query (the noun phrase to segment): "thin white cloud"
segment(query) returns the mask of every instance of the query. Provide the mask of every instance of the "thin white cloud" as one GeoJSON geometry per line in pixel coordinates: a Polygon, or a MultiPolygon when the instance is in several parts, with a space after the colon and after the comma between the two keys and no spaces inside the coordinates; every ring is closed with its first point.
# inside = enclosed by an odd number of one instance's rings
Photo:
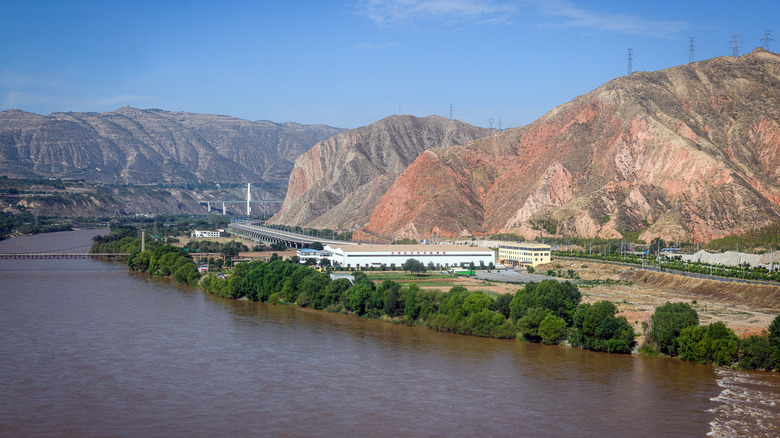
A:
{"type": "Polygon", "coordinates": [[[378,44],[362,43],[355,46],[359,49],[366,50],[374,50],[383,49],[391,47],[397,46],[397,42],[388,42],[390,43],[378,44]]]}
{"type": "Polygon", "coordinates": [[[522,0],[516,1],[442,0],[358,0],[357,7],[358,12],[381,27],[385,27],[425,21],[437,21],[453,23],[469,21],[485,23],[496,22],[505,23],[513,18],[518,18],[522,15],[537,20],[540,27],[559,28],[572,28],[595,32],[606,32],[657,37],[670,37],[690,28],[690,23],[679,20],[651,20],[634,15],[599,12],[593,11],[564,0],[522,0]]]}
{"type": "Polygon", "coordinates": [[[491,1],[467,0],[359,0],[357,6],[358,12],[377,24],[381,26],[389,26],[413,22],[439,20],[454,22],[470,20],[485,21],[496,20],[500,15],[513,11],[515,6],[507,4],[502,4],[491,1]]]}
{"type": "Polygon", "coordinates": [[[621,14],[599,13],[586,10],[566,1],[534,1],[542,17],[552,19],[547,23],[541,23],[542,26],[569,28],[576,28],[597,31],[636,35],[659,37],[669,37],[691,27],[687,22],[678,20],[666,21],[649,20],[636,16],[621,14]]]}

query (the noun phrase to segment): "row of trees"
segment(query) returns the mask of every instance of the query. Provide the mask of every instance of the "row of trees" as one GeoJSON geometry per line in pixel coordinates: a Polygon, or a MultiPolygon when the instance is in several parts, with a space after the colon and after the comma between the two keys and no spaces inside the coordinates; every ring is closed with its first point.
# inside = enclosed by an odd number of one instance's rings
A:
{"type": "Polygon", "coordinates": [[[741,267],[690,261],[683,261],[679,259],[662,257],[659,262],[655,257],[644,258],[634,254],[612,254],[606,255],[590,254],[586,252],[566,251],[558,251],[553,254],[567,257],[600,260],[640,265],[655,266],[663,269],[709,275],[731,278],[738,278],[752,280],[759,280],[780,281],[780,270],[776,268],[771,272],[763,267],[751,267],[746,263],[741,267]]]}
{"type": "Polygon", "coordinates": [[[63,231],[68,231],[72,229],[70,223],[63,223],[59,218],[51,218],[36,216],[29,212],[25,212],[17,214],[0,211],[0,240],[7,238],[12,232],[16,231],[21,234],[32,234],[63,231]]]}
{"type": "MultiPolygon", "coordinates": [[[[567,341],[573,346],[612,353],[630,353],[636,344],[634,330],[624,317],[615,316],[618,312],[616,305],[608,300],[582,304],[580,291],[574,283],[551,280],[528,284],[516,293],[493,296],[480,291],[469,291],[458,285],[447,292],[423,291],[416,285],[403,286],[388,279],[377,285],[361,272],[354,273],[354,282],[344,279],[331,280],[327,274],[292,261],[285,261],[274,254],[269,262],[254,262],[236,266],[230,276],[207,276],[202,280],[188,253],[179,248],[149,241],[149,249],[141,253],[136,229],[115,229],[109,236],[96,236],[92,251],[130,252],[129,268],[156,276],[168,276],[183,284],[197,285],[218,296],[235,299],[244,297],[254,301],[296,304],[300,306],[375,318],[388,318],[441,331],[486,337],[505,338],[517,337],[532,342],[555,344],[567,341]]],[[[744,369],[780,370],[780,316],[773,321],[768,332],[741,340],[721,321],[700,327],[697,311],[686,303],[668,303],[655,309],[645,342],[640,351],[678,356],[683,360],[737,366],[744,369]]]]}
{"type": "Polygon", "coordinates": [[[200,279],[200,275],[195,264],[188,253],[183,249],[152,240],[147,242],[146,251],[141,251],[141,238],[137,237],[138,229],[131,227],[116,227],[106,236],[93,236],[93,243],[90,249],[91,253],[129,253],[128,264],[130,269],[146,273],[153,276],[173,277],[179,284],[197,285],[200,279]]]}
{"type": "Polygon", "coordinates": [[[600,301],[593,304],[580,304],[581,296],[577,286],[567,281],[562,283],[555,280],[546,280],[539,283],[528,283],[524,289],[517,292],[510,304],[510,316],[516,323],[520,336],[529,341],[556,344],[565,339],[572,345],[595,351],[603,351],[613,353],[630,353],[635,343],[635,333],[624,317],[614,317],[618,310],[614,303],[607,301],[600,301]]]}
{"type": "MultiPolygon", "coordinates": [[[[445,293],[421,290],[415,285],[403,286],[388,279],[377,286],[363,272],[356,272],[354,284],[345,279],[332,280],[326,275],[312,268],[284,261],[277,257],[268,263],[258,262],[241,265],[226,279],[210,276],[204,279],[202,285],[207,291],[224,297],[237,298],[246,297],[251,300],[275,303],[285,303],[376,318],[388,318],[441,331],[487,337],[507,338],[518,337],[527,341],[554,344],[568,341],[572,346],[612,353],[630,353],[636,344],[634,330],[624,317],[618,315],[617,305],[608,301],[582,304],[580,291],[574,283],[549,280],[538,283],[529,283],[515,294],[506,294],[495,297],[479,291],[470,291],[458,286],[445,293]]],[[[643,350],[675,356],[685,360],[724,365],[736,364],[745,369],[780,369],[780,316],[775,320],[768,335],[750,337],[741,341],[722,321],[700,327],[697,312],[688,303],[668,303],[655,310],[643,350]]]]}
{"type": "Polygon", "coordinates": [[[717,321],[705,326],[699,325],[698,313],[687,303],[671,303],[667,303],[657,308],[652,317],[652,327],[648,337],[648,344],[644,347],[648,350],[679,357],[684,360],[702,363],[712,363],[727,366],[736,364],[739,368],[746,369],[780,370],[780,316],[774,319],[767,332],[760,335],[753,335],[741,340],[723,322],[717,321]]]}
{"type": "Polygon", "coordinates": [[[204,289],[219,296],[230,298],[247,298],[254,301],[297,304],[301,306],[376,318],[390,317],[411,325],[419,325],[442,331],[487,337],[510,338],[514,336],[514,327],[507,317],[508,311],[502,313],[496,300],[483,292],[471,292],[462,287],[455,287],[446,293],[420,290],[417,285],[403,286],[389,279],[377,285],[361,272],[354,273],[354,284],[346,279],[331,280],[328,275],[309,267],[272,257],[269,262],[254,262],[237,266],[229,277],[208,276],[200,283],[204,289]]]}

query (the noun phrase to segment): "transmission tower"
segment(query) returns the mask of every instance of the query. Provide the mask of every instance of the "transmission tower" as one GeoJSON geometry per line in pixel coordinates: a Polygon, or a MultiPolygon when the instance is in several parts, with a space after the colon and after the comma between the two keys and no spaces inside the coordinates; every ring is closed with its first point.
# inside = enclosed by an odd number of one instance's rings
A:
{"type": "Polygon", "coordinates": [[[493,118],[489,118],[489,126],[491,130],[493,127],[494,120],[493,118]]]}
{"type": "Polygon", "coordinates": [[[759,40],[763,42],[763,48],[768,51],[770,50],[770,42],[774,40],[771,37],[771,30],[765,30],[764,33],[765,31],[764,37],[759,40]]]}
{"type": "Polygon", "coordinates": [[[694,61],[694,39],[695,38],[691,37],[689,39],[689,63],[693,63],[694,61]]]}
{"type": "Polygon", "coordinates": [[[632,66],[633,56],[632,52],[632,48],[628,48],[628,62],[627,71],[629,76],[633,71],[632,66]]]}
{"type": "Polygon", "coordinates": [[[502,129],[502,123],[501,118],[499,118],[498,123],[498,130],[501,131],[502,129]]]}
{"type": "Polygon", "coordinates": [[[739,38],[738,34],[734,33],[731,37],[730,43],[732,44],[732,56],[734,57],[738,57],[739,55],[739,43],[742,41],[739,38]]]}
{"type": "Polygon", "coordinates": [[[453,104],[450,104],[449,117],[450,120],[454,119],[453,118],[453,104]]]}

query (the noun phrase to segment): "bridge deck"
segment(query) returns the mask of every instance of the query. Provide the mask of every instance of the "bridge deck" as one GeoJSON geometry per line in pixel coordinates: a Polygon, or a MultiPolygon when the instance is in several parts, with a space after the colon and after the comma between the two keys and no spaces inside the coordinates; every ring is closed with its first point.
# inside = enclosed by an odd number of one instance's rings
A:
{"type": "Polygon", "coordinates": [[[311,236],[279,230],[261,226],[257,224],[246,221],[234,221],[229,224],[228,231],[234,234],[257,241],[274,242],[279,242],[284,243],[290,247],[301,248],[315,242],[319,242],[325,245],[349,245],[353,243],[342,241],[329,239],[325,239],[321,237],[311,236]]]}
{"type": "Polygon", "coordinates": [[[0,260],[19,259],[115,259],[126,258],[130,255],[126,253],[0,253],[0,260]]]}

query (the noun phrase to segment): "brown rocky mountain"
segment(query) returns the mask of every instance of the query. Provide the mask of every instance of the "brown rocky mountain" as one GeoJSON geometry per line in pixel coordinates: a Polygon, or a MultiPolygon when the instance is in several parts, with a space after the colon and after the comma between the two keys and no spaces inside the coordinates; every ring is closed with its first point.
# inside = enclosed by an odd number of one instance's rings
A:
{"type": "Polygon", "coordinates": [[[146,110],[123,107],[116,111],[104,113],[55,113],[43,116],[16,110],[0,112],[0,175],[16,178],[36,178],[84,179],[89,182],[115,184],[226,182],[251,182],[280,197],[284,194],[294,159],[320,141],[343,130],[326,126],[244,120],[225,116],[164,111],[152,109],[146,110]]]}
{"type": "Polygon", "coordinates": [[[421,118],[406,115],[389,117],[370,125],[341,133],[318,143],[310,150],[296,159],[289,181],[287,194],[282,209],[268,222],[319,228],[342,228],[361,227],[366,224],[380,198],[403,171],[426,150],[435,147],[445,150],[453,145],[465,144],[490,134],[491,130],[436,116],[421,118]]]}
{"type": "Polygon", "coordinates": [[[469,145],[426,151],[398,177],[373,211],[366,231],[387,235],[400,232],[407,236],[483,234],[509,230],[529,238],[541,235],[620,237],[623,233],[638,233],[646,242],[657,236],[672,240],[705,241],[780,221],[780,56],[760,49],[738,58],[721,57],[653,72],[638,72],[614,80],[555,109],[528,126],[507,130],[469,145]]]}

